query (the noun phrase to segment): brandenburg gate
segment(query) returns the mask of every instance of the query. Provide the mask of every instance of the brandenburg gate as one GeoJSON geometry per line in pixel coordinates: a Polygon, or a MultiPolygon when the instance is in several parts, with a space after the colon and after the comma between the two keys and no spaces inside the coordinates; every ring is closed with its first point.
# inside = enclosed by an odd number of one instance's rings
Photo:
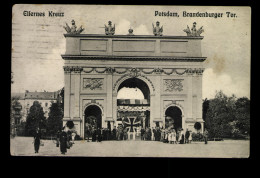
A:
{"type": "Polygon", "coordinates": [[[158,21],[153,28],[153,35],[134,35],[133,29],[130,28],[127,35],[116,35],[116,27],[110,22],[105,26],[105,34],[81,34],[84,30],[81,26],[78,30],[73,20],[71,26],[64,27],[67,32],[64,36],[66,39],[66,52],[61,56],[64,60],[65,91],[64,94],[64,111],[63,126],[68,122],[73,122],[76,130],[79,135],[84,137],[86,124],[87,120],[92,117],[96,127],[105,128],[117,126],[127,117],[132,128],[139,117],[138,122],[143,127],[169,127],[169,122],[177,128],[189,129],[195,131],[194,124],[197,122],[201,124],[200,132],[203,132],[204,122],[202,118],[202,75],[204,70],[203,63],[207,57],[202,57],[201,48],[201,42],[204,37],[199,35],[203,32],[202,27],[197,30],[195,21],[192,28],[185,29],[186,34],[183,36],[169,36],[163,35],[163,30],[158,21]],[[121,100],[117,99],[118,91],[124,87],[133,88],[139,88],[144,95],[144,100],[121,100]]]}

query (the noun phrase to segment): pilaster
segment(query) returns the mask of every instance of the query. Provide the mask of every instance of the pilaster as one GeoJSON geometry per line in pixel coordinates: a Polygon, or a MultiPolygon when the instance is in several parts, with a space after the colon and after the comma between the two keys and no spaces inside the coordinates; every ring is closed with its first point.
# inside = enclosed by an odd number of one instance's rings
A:
{"type": "Polygon", "coordinates": [[[65,79],[64,84],[65,84],[64,91],[64,118],[65,120],[70,119],[70,93],[71,87],[70,89],[71,85],[71,74],[70,67],[68,66],[64,66],[64,81],[65,79]]]}

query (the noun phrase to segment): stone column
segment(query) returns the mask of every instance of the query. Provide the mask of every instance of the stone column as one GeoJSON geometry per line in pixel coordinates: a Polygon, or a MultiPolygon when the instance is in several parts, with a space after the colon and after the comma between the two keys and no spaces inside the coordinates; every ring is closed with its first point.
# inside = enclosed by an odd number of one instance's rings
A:
{"type": "Polygon", "coordinates": [[[193,100],[192,91],[192,79],[193,71],[192,69],[188,69],[187,74],[187,78],[186,76],[187,82],[187,101],[186,116],[187,114],[186,118],[192,118],[192,98],[193,100]]]}
{"type": "Polygon", "coordinates": [[[156,77],[155,75],[155,79],[154,83],[155,87],[156,88],[154,93],[156,94],[153,97],[153,101],[152,99],[153,107],[152,104],[150,109],[151,111],[154,110],[153,114],[153,118],[150,121],[150,127],[154,127],[155,123],[154,124],[154,119],[159,120],[161,116],[161,95],[160,91],[161,87],[161,78],[160,73],[157,73],[156,77]]]}
{"type": "Polygon", "coordinates": [[[153,95],[150,95],[150,127],[152,122],[156,116],[155,113],[156,113],[156,109],[154,109],[156,106],[155,101],[156,103],[155,94],[151,94],[153,95]]]}
{"type": "Polygon", "coordinates": [[[80,135],[84,135],[83,134],[81,130],[81,126],[80,109],[80,89],[81,83],[80,78],[80,74],[83,68],[76,66],[78,67],[73,67],[73,73],[72,73],[74,80],[74,95],[73,112],[73,121],[75,125],[75,127],[78,133],[80,133],[80,135]]]}
{"type": "Polygon", "coordinates": [[[202,73],[198,75],[198,79],[197,92],[197,118],[202,118],[202,103],[203,105],[202,98],[202,73]]]}
{"type": "Polygon", "coordinates": [[[114,69],[112,68],[107,68],[106,71],[107,71],[106,82],[107,97],[106,100],[106,118],[104,119],[108,120],[112,120],[113,116],[113,103],[114,105],[113,100],[114,98],[113,97],[112,86],[113,88],[112,84],[113,84],[112,80],[112,76],[114,69]]]}
{"type": "Polygon", "coordinates": [[[70,89],[71,85],[71,72],[70,74],[71,67],[67,66],[64,66],[64,81],[65,79],[64,84],[64,116],[63,121],[64,119],[63,125],[65,125],[67,120],[70,120],[71,113],[70,112],[70,96],[71,90],[70,92],[71,88],[70,89]]]}
{"type": "Polygon", "coordinates": [[[116,120],[117,122],[117,93],[115,92],[113,92],[113,106],[112,107],[113,111],[112,115],[113,113],[113,125],[114,127],[116,120]]]}

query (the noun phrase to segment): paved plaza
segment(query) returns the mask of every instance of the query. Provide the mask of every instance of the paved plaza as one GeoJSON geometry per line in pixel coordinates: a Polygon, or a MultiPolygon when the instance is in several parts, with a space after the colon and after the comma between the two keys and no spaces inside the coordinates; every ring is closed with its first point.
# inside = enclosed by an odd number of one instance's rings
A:
{"type": "MultiPolygon", "coordinates": [[[[211,141],[206,145],[202,142],[194,142],[191,144],[179,144],[175,145],[152,141],[108,141],[98,142],[76,141],[72,148],[68,149],[66,156],[75,156],[79,157],[83,156],[94,157],[199,157],[222,158],[249,158],[249,146],[250,142],[247,140],[225,140],[223,141],[211,141]]],[[[43,140],[45,146],[41,146],[38,154],[34,154],[33,137],[16,137],[10,140],[10,148],[12,155],[19,156],[62,156],[59,149],[52,140],[43,140]]]]}

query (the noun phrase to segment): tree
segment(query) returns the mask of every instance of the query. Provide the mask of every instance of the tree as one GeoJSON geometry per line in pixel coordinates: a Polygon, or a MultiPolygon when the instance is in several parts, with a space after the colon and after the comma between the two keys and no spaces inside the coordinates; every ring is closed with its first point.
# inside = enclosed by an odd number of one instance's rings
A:
{"type": "Polygon", "coordinates": [[[240,98],[236,101],[236,118],[235,129],[237,129],[237,133],[243,135],[248,136],[250,132],[250,100],[248,98],[244,97],[240,98]]]}
{"type": "Polygon", "coordinates": [[[206,115],[208,111],[209,105],[209,100],[206,98],[207,99],[203,100],[203,118],[204,122],[206,119],[206,115]]]}
{"type": "Polygon", "coordinates": [[[29,113],[26,120],[25,131],[26,129],[26,135],[29,136],[33,136],[34,133],[37,128],[39,128],[41,130],[46,129],[46,117],[45,119],[43,109],[42,107],[38,101],[34,101],[33,105],[30,108],[29,113]]]}
{"type": "Polygon", "coordinates": [[[49,116],[47,122],[47,134],[49,135],[53,135],[57,133],[57,131],[61,130],[62,126],[63,113],[62,108],[62,103],[55,103],[53,102],[50,108],[49,116]]]}
{"type": "Polygon", "coordinates": [[[208,127],[209,131],[209,135],[212,137],[231,137],[232,135],[232,128],[230,124],[228,124],[232,122],[236,119],[235,114],[235,107],[236,99],[235,95],[230,96],[232,97],[228,97],[221,91],[217,91],[214,99],[210,100],[209,103],[208,109],[206,114],[205,123],[207,129],[208,127]]]}
{"type": "Polygon", "coordinates": [[[12,96],[11,98],[10,113],[10,134],[15,135],[15,127],[16,129],[20,122],[20,120],[22,117],[22,112],[21,114],[22,107],[19,101],[20,98],[16,96],[12,96]]]}

